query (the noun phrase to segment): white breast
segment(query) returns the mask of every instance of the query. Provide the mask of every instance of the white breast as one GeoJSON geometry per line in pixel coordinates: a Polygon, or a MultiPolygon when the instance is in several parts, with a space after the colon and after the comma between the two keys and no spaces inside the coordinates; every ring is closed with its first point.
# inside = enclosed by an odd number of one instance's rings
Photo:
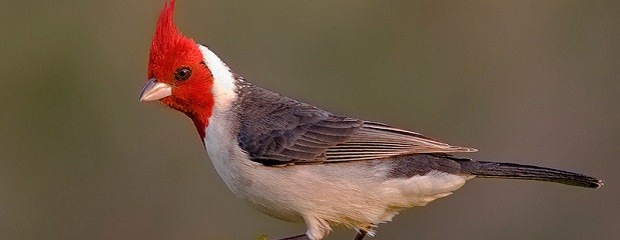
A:
{"type": "Polygon", "coordinates": [[[200,46],[206,64],[211,70],[214,77],[213,94],[215,99],[213,112],[205,131],[204,143],[209,156],[217,172],[232,192],[260,210],[272,216],[289,221],[305,221],[308,227],[307,235],[314,239],[320,239],[330,231],[330,223],[342,224],[346,226],[369,230],[372,225],[389,220],[402,209],[413,206],[422,206],[433,200],[446,196],[463,185],[468,177],[433,171],[423,176],[416,176],[406,179],[396,179],[385,177],[389,170],[389,164],[384,164],[379,160],[373,164],[365,161],[331,164],[299,165],[280,167],[265,166],[250,160],[248,155],[239,147],[236,137],[234,116],[231,108],[236,98],[234,76],[226,65],[212,52],[204,46],[200,46]]]}
{"type": "Polygon", "coordinates": [[[240,195],[239,186],[243,186],[248,185],[246,176],[243,172],[251,168],[252,162],[248,160],[248,156],[238,147],[236,135],[233,131],[234,117],[230,111],[233,103],[236,99],[236,92],[235,79],[234,75],[226,64],[214,53],[205,46],[199,45],[199,48],[203,55],[204,61],[207,66],[213,75],[213,84],[212,91],[214,98],[214,102],[213,111],[205,131],[204,143],[209,157],[218,173],[227,185],[235,194],[240,195]]]}

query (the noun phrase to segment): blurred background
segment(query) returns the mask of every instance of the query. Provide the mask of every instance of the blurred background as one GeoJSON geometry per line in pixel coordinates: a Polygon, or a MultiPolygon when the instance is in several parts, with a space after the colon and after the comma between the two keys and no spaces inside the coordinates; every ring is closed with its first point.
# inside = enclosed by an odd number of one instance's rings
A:
{"type": "MultiPolygon", "coordinates": [[[[380,225],[376,239],[615,239],[620,233],[620,159],[620,49],[620,4],[616,1],[341,1],[216,1],[178,0],[175,20],[180,29],[198,42],[209,46],[237,72],[257,85],[303,100],[340,114],[382,122],[417,131],[453,144],[478,148],[480,152],[469,156],[481,160],[514,162],[546,166],[575,171],[606,179],[606,187],[596,190],[545,183],[502,180],[475,179],[453,195],[425,206],[404,211],[392,223],[380,225]]],[[[305,232],[305,225],[282,222],[260,213],[236,198],[216,175],[189,118],[155,103],[138,103],[138,96],[145,79],[149,45],[162,1],[24,1],[0,1],[0,206],[0,239],[255,239],[266,233],[273,239],[305,232]]],[[[328,239],[350,239],[355,233],[338,227],[328,239]]]]}

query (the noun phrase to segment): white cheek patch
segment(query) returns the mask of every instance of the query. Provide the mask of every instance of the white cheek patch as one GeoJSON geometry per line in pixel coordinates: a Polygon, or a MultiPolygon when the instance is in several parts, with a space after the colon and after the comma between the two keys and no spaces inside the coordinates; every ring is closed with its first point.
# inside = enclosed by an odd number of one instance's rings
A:
{"type": "Polygon", "coordinates": [[[214,53],[206,47],[201,45],[198,45],[201,52],[203,56],[203,60],[213,75],[213,83],[212,92],[214,96],[214,108],[221,109],[228,109],[236,97],[235,90],[235,78],[229,67],[214,53]]]}

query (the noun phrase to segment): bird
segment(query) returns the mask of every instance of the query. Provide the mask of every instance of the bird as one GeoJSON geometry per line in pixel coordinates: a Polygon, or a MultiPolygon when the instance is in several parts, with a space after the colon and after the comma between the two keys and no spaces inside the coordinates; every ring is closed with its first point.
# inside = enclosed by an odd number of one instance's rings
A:
{"type": "Polygon", "coordinates": [[[173,18],[175,0],[165,2],[158,17],[148,59],[147,81],[140,94],[139,101],[157,101],[188,116],[194,125],[210,160],[221,179],[234,194],[267,215],[290,222],[305,222],[307,232],[283,239],[323,240],[332,230],[332,226],[342,226],[356,230],[354,239],[359,240],[375,234],[378,224],[388,222],[401,211],[408,208],[425,206],[430,202],[450,195],[472,178],[500,178],[545,181],[589,188],[600,188],[604,181],[583,174],[543,167],[512,163],[479,161],[455,155],[476,152],[474,148],[454,146],[415,132],[394,127],[387,124],[338,115],[314,106],[279,94],[253,84],[234,72],[209,48],[182,34],[175,24],[173,18]]]}

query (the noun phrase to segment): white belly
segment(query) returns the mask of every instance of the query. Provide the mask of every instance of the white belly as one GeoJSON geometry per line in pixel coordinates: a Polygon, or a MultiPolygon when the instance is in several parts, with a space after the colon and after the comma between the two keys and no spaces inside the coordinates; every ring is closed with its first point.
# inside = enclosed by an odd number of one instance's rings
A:
{"type": "Polygon", "coordinates": [[[388,178],[387,174],[390,170],[390,160],[358,161],[358,162],[270,167],[251,161],[238,145],[233,113],[233,104],[236,99],[235,77],[224,63],[206,47],[200,46],[205,62],[213,74],[213,85],[211,89],[214,101],[213,111],[206,129],[204,141],[206,150],[216,170],[228,187],[237,195],[267,214],[289,221],[305,221],[308,228],[307,236],[312,239],[322,239],[330,229],[329,223],[342,224],[346,226],[369,230],[375,224],[390,220],[401,209],[413,206],[422,206],[435,199],[446,196],[463,185],[468,177],[433,171],[425,175],[402,179],[388,178]]]}
{"type": "MultiPolygon", "coordinates": [[[[330,231],[329,222],[366,230],[373,225],[390,220],[402,209],[414,206],[423,206],[436,199],[447,196],[462,186],[469,177],[433,171],[423,176],[396,179],[386,177],[390,166],[379,161],[383,160],[340,163],[284,166],[280,167],[267,166],[251,161],[246,154],[235,144],[221,144],[225,143],[236,143],[234,134],[228,132],[227,127],[208,127],[206,130],[205,147],[217,172],[232,192],[263,212],[267,214],[284,220],[297,222],[305,221],[309,227],[309,231],[314,231],[319,236],[330,231]]],[[[210,126],[222,126],[217,117],[212,117],[210,126]]]]}

